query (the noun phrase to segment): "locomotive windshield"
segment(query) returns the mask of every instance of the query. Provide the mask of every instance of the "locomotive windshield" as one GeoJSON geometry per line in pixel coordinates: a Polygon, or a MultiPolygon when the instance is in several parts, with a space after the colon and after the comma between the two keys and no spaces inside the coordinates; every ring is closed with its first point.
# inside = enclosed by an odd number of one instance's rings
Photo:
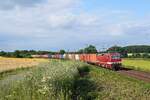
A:
{"type": "Polygon", "coordinates": [[[112,59],[120,59],[121,58],[120,55],[114,55],[113,54],[112,59]]]}

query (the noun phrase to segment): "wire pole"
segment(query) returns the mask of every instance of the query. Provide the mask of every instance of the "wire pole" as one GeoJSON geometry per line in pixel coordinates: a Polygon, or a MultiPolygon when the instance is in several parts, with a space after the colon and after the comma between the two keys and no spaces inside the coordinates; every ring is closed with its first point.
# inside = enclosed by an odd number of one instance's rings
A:
{"type": "Polygon", "coordinates": [[[67,51],[68,55],[69,53],[69,48],[67,51]]]}

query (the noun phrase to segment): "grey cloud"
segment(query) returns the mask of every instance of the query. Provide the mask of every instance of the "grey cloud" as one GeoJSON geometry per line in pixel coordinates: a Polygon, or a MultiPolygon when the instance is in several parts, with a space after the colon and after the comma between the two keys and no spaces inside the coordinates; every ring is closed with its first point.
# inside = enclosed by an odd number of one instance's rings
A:
{"type": "Polygon", "coordinates": [[[0,3],[0,8],[4,10],[12,9],[18,6],[18,7],[22,6],[20,7],[29,7],[34,5],[43,1],[46,1],[44,0],[1,0],[0,3]]]}

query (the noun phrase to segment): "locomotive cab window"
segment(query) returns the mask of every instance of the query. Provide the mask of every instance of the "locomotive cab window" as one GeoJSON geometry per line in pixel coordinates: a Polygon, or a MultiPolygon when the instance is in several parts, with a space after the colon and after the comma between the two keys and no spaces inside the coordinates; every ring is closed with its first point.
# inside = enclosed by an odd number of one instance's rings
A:
{"type": "Polygon", "coordinates": [[[120,55],[114,55],[113,54],[112,59],[120,59],[121,58],[120,55]]]}

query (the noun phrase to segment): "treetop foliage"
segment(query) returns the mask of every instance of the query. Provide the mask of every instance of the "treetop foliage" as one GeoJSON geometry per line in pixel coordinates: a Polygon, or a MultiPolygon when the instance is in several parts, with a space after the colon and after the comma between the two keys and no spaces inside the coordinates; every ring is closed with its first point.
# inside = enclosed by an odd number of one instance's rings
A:
{"type": "Polygon", "coordinates": [[[91,45],[89,45],[89,46],[83,49],[81,49],[77,52],[82,53],[97,53],[97,50],[95,46],[91,45]]]}
{"type": "Polygon", "coordinates": [[[59,53],[61,54],[65,54],[66,53],[65,50],[60,50],[59,53]]]}

